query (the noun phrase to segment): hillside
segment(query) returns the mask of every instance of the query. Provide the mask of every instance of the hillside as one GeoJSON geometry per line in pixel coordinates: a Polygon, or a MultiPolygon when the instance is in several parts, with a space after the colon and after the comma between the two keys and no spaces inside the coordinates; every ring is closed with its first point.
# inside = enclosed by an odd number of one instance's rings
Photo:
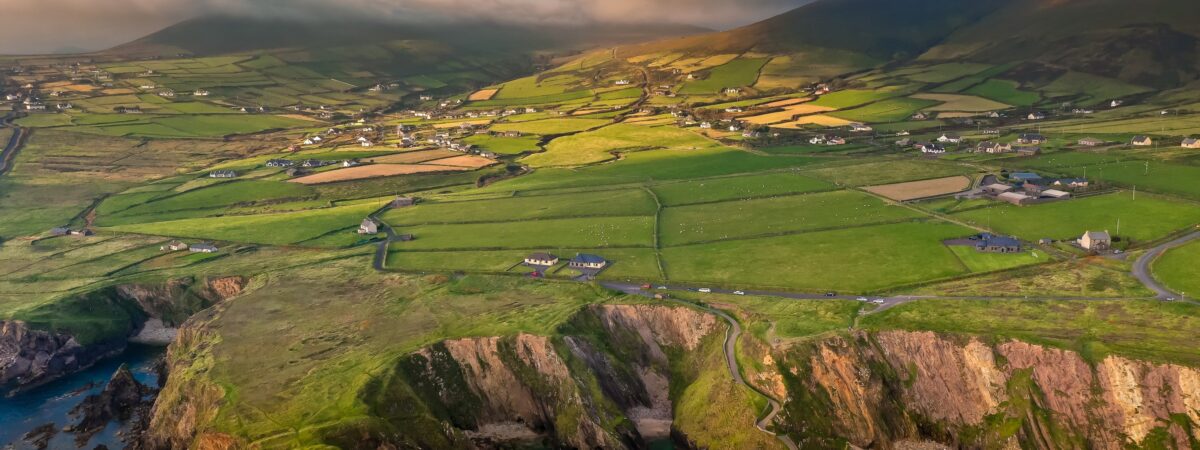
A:
{"type": "Polygon", "coordinates": [[[254,50],[288,48],[321,48],[404,40],[415,40],[437,42],[461,49],[481,52],[492,51],[532,51],[580,49],[617,43],[637,42],[665,37],[705,32],[703,28],[680,25],[632,26],[620,25],[592,25],[579,27],[506,25],[491,23],[426,24],[406,24],[341,20],[313,22],[272,19],[241,18],[222,16],[208,16],[184,21],[129,43],[110,49],[105,53],[125,55],[174,55],[178,53],[197,55],[227,54],[254,50]]]}

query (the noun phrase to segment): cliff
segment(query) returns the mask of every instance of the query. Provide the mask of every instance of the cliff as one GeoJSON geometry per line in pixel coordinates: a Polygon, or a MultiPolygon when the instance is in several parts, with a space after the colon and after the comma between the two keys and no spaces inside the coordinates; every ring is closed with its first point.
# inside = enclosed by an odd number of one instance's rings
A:
{"type": "Polygon", "coordinates": [[[788,349],[777,368],[790,399],[786,407],[788,417],[780,425],[802,442],[848,442],[856,446],[888,448],[901,439],[928,439],[963,448],[1076,448],[1121,449],[1130,446],[1165,448],[1194,448],[1200,440],[1200,370],[1169,364],[1156,364],[1112,355],[1091,363],[1078,353],[1016,341],[988,344],[976,338],[949,337],[927,332],[884,331],[832,338],[788,349]]]}
{"type": "Polygon", "coordinates": [[[123,351],[129,338],[139,332],[148,320],[155,320],[165,324],[177,323],[187,316],[239,293],[246,283],[243,277],[225,277],[200,280],[189,278],[171,280],[161,284],[130,284],[113,286],[67,298],[24,313],[17,319],[0,321],[0,386],[18,389],[38,385],[89,366],[99,360],[123,351]]]}

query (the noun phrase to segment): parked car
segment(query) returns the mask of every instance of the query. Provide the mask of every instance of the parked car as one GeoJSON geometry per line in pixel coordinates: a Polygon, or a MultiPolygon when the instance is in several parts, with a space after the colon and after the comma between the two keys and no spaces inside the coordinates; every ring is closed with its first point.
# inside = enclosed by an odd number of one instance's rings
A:
{"type": "Polygon", "coordinates": [[[862,302],[868,302],[869,300],[868,298],[864,297],[859,297],[855,300],[862,302]]]}
{"type": "Polygon", "coordinates": [[[651,285],[649,284],[644,284],[639,288],[642,290],[649,290],[651,289],[651,285]]]}
{"type": "Polygon", "coordinates": [[[877,304],[875,305],[880,305],[885,303],[885,300],[883,299],[878,298],[873,300],[872,299],[872,303],[877,304]]]}
{"type": "Polygon", "coordinates": [[[738,290],[733,292],[734,295],[745,295],[745,292],[740,290],[738,290]]]}
{"type": "Polygon", "coordinates": [[[836,297],[838,293],[834,292],[828,292],[824,294],[827,297],[836,297]]]}
{"type": "Polygon", "coordinates": [[[701,293],[710,293],[713,291],[709,288],[699,288],[697,291],[701,293]]]}
{"type": "Polygon", "coordinates": [[[661,290],[665,290],[669,288],[666,286],[659,286],[655,289],[661,290]]]}

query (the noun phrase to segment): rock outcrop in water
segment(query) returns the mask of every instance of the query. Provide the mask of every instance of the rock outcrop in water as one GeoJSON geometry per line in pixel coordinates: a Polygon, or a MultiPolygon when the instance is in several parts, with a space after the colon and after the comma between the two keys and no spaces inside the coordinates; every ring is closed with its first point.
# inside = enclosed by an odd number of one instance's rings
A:
{"type": "MultiPolygon", "coordinates": [[[[142,421],[148,418],[149,410],[153,403],[152,396],[155,391],[136,380],[126,365],[122,365],[114,374],[101,392],[87,397],[71,411],[71,415],[79,419],[65,430],[75,434],[77,446],[83,446],[94,436],[115,420],[124,423],[134,420],[142,421]]],[[[132,432],[137,433],[140,427],[135,426],[132,432]]]]}
{"type": "Polygon", "coordinates": [[[90,366],[97,361],[123,351],[129,338],[137,333],[147,320],[154,319],[167,324],[180,324],[187,316],[240,293],[247,281],[244,277],[224,277],[199,280],[188,278],[171,280],[161,284],[131,284],[114,286],[63,300],[47,307],[59,308],[51,315],[68,316],[76,312],[90,317],[103,316],[103,324],[86,329],[72,329],[68,326],[17,320],[0,321],[0,388],[20,389],[38,385],[90,366]]]}

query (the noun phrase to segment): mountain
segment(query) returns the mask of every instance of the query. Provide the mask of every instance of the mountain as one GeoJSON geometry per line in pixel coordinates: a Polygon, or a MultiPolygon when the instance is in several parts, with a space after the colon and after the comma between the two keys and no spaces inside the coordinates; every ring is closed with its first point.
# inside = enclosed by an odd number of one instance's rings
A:
{"type": "Polygon", "coordinates": [[[432,41],[463,49],[479,51],[516,51],[571,50],[705,32],[711,30],[685,25],[628,25],[598,24],[575,26],[516,25],[492,23],[418,24],[342,20],[304,21],[217,16],[207,16],[184,21],[129,43],[118,46],[104,53],[124,55],[185,54],[204,56],[270,49],[293,48],[313,49],[404,40],[432,41]]]}
{"type": "Polygon", "coordinates": [[[1193,0],[1151,0],[1135,2],[1111,0],[820,0],[766,20],[724,32],[657,41],[623,48],[621,53],[627,56],[675,52],[693,55],[751,52],[790,57],[786,70],[806,75],[831,75],[916,59],[1007,63],[1034,62],[1060,72],[1071,70],[1101,75],[1143,85],[1161,87],[1177,86],[1198,78],[1200,68],[1200,27],[1193,0]]]}

